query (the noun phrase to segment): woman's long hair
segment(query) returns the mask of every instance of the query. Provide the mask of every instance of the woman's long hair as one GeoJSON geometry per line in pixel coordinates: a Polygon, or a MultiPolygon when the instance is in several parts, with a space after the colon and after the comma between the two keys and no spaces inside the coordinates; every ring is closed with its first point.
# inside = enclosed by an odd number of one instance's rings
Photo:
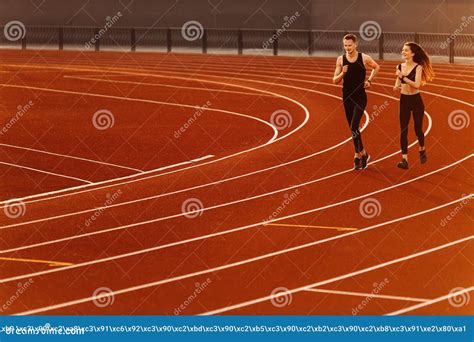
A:
{"type": "Polygon", "coordinates": [[[434,78],[435,75],[431,63],[430,58],[425,50],[418,44],[414,42],[407,42],[403,45],[409,46],[411,51],[414,52],[413,61],[419,64],[423,67],[422,76],[422,84],[426,84],[427,82],[431,82],[434,78]]]}

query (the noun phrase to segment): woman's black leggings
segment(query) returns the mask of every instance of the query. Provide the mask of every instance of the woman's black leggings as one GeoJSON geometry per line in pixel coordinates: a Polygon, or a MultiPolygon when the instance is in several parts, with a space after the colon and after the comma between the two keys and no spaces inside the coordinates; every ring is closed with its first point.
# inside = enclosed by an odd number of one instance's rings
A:
{"type": "Polygon", "coordinates": [[[357,98],[351,97],[344,97],[343,102],[347,121],[351,130],[356,154],[360,152],[364,149],[362,141],[361,134],[359,130],[359,125],[365,109],[367,102],[367,96],[362,96],[357,98]]]}
{"type": "Polygon", "coordinates": [[[413,111],[414,125],[415,131],[420,147],[424,147],[424,137],[423,129],[424,105],[420,93],[413,95],[409,95],[401,94],[400,99],[400,127],[401,131],[400,136],[400,142],[402,154],[407,154],[408,146],[408,127],[410,119],[411,113],[413,111]]]}

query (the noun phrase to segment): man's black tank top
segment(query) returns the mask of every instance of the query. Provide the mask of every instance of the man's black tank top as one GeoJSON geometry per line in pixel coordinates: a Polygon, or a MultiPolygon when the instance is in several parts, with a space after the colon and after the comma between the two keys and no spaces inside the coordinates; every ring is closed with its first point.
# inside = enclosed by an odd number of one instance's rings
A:
{"type": "Polygon", "coordinates": [[[348,65],[348,69],[347,73],[343,76],[343,97],[362,97],[366,96],[364,85],[365,81],[366,74],[366,70],[365,66],[363,62],[363,58],[362,53],[358,52],[357,60],[352,63],[347,60],[345,53],[343,56],[343,66],[348,65]]]}

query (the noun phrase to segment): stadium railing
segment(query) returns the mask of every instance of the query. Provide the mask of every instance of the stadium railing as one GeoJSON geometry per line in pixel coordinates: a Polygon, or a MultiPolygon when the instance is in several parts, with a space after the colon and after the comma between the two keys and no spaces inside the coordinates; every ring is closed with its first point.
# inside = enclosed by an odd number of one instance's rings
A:
{"type": "MultiPolygon", "coordinates": [[[[181,51],[209,53],[260,53],[272,55],[291,54],[311,56],[340,54],[342,50],[341,40],[346,31],[292,30],[221,29],[215,28],[204,28],[189,36],[180,28],[172,27],[168,28],[80,27],[69,27],[26,26],[21,34],[13,39],[0,27],[4,34],[0,36],[0,47],[5,48],[30,49],[89,50],[95,51],[104,50],[135,51],[181,51]]],[[[414,41],[420,43],[430,55],[442,57],[453,64],[457,58],[468,59],[473,58],[473,47],[474,35],[470,34],[426,33],[408,32],[381,32],[366,39],[360,39],[359,44],[360,50],[375,55],[379,60],[398,58],[404,41],[414,41]]]]}

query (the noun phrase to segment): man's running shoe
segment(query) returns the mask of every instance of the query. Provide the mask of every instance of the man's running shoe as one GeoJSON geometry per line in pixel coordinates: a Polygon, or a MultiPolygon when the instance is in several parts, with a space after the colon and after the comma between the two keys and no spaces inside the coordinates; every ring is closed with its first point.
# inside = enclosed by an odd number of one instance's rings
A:
{"type": "Polygon", "coordinates": [[[370,155],[367,153],[361,157],[361,169],[366,169],[369,161],[370,159],[370,155]]]}
{"type": "Polygon", "coordinates": [[[422,164],[426,163],[427,159],[426,151],[424,149],[423,151],[419,151],[420,163],[422,164]]]}
{"type": "Polygon", "coordinates": [[[404,169],[408,169],[408,164],[407,160],[403,158],[402,161],[400,161],[397,165],[398,168],[404,169]]]}
{"type": "Polygon", "coordinates": [[[361,168],[361,159],[359,158],[354,158],[354,170],[360,170],[361,168]]]}

